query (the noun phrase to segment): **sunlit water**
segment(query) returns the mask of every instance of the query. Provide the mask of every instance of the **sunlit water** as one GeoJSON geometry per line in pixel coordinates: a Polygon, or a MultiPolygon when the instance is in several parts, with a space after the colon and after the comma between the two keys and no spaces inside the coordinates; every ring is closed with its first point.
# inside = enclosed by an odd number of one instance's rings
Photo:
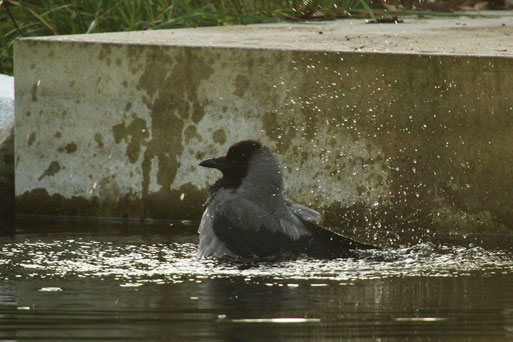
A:
{"type": "Polygon", "coordinates": [[[336,340],[343,338],[354,340],[505,340],[513,338],[513,256],[510,237],[499,237],[501,248],[435,243],[427,241],[407,246],[398,245],[374,252],[362,252],[359,259],[314,260],[304,259],[271,263],[233,264],[196,259],[197,234],[192,226],[40,222],[22,221],[14,232],[0,238],[0,339],[65,339],[218,340],[336,340]]]}

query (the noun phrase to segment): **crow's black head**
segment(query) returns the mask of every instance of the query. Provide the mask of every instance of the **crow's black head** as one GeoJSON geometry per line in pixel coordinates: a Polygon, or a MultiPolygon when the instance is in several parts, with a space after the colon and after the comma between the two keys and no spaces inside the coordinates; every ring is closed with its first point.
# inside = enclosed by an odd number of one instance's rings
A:
{"type": "Polygon", "coordinates": [[[252,157],[257,151],[263,148],[262,144],[253,140],[247,140],[236,143],[230,147],[226,156],[205,160],[198,165],[205,167],[219,169],[223,174],[223,178],[216,183],[216,187],[238,187],[248,172],[249,164],[252,157]]]}

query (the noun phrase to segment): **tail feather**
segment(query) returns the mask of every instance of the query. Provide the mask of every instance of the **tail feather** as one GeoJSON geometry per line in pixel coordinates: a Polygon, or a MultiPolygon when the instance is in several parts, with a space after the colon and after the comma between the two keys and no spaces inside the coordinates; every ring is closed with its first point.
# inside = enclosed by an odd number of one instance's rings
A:
{"type": "Polygon", "coordinates": [[[327,258],[350,257],[355,255],[355,250],[359,250],[378,249],[378,247],[376,246],[359,242],[332,231],[328,229],[314,224],[310,222],[306,222],[305,224],[309,229],[313,235],[302,238],[302,242],[304,253],[312,257],[319,258],[327,258]]]}

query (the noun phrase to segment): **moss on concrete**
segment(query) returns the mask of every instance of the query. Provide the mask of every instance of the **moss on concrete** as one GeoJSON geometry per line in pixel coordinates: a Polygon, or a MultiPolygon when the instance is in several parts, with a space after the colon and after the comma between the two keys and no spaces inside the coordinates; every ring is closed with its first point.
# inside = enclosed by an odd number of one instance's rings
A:
{"type": "MultiPolygon", "coordinates": [[[[175,178],[180,162],[180,156],[183,151],[182,131],[184,131],[186,121],[199,122],[204,115],[202,105],[197,96],[198,86],[201,81],[208,78],[213,71],[208,61],[201,57],[201,54],[193,53],[189,50],[184,50],[173,53],[153,46],[146,57],[146,65],[137,85],[138,90],[143,91],[142,102],[149,109],[151,118],[151,138],[148,142],[145,150],[142,165],[143,182],[142,187],[142,199],[156,204],[155,198],[160,198],[163,204],[171,195],[171,185],[175,178]],[[153,158],[157,160],[156,182],[160,187],[159,191],[150,193],[149,186],[153,158]]],[[[148,51],[148,46],[140,48],[148,51]]],[[[130,63],[138,63],[138,58],[130,63]]]]}
{"type": "Polygon", "coordinates": [[[44,173],[40,175],[41,176],[37,179],[40,181],[44,178],[53,176],[58,173],[61,169],[61,167],[58,161],[52,161],[48,166],[44,173]]]}
{"type": "Polygon", "coordinates": [[[63,146],[59,147],[58,151],[62,153],[64,152],[70,154],[70,153],[74,153],[77,149],[77,144],[73,141],[63,146]]]}
{"type": "MultiPolygon", "coordinates": [[[[126,144],[126,155],[131,164],[138,161],[142,148],[147,144],[146,141],[149,136],[148,128],[145,120],[139,117],[134,113],[131,118],[131,121],[127,126],[124,121],[112,127],[112,134],[113,134],[115,143],[118,144],[123,140],[126,144]]],[[[99,137],[95,134],[95,140],[98,144],[99,137]]]]}
{"type": "Polygon", "coordinates": [[[224,130],[225,129],[219,129],[215,131],[214,131],[212,136],[212,140],[216,143],[223,145],[226,143],[226,134],[224,130]]]}
{"type": "Polygon", "coordinates": [[[128,219],[142,219],[146,218],[161,219],[177,218],[194,220],[201,216],[204,209],[199,203],[203,203],[206,196],[205,191],[201,191],[190,184],[186,184],[179,189],[163,193],[153,193],[143,199],[133,194],[129,193],[120,197],[115,201],[109,200],[105,201],[97,196],[87,198],[80,196],[65,197],[59,194],[49,194],[46,189],[37,188],[16,197],[16,206],[18,214],[44,215],[67,216],[98,217],[116,217],[128,219]]]}

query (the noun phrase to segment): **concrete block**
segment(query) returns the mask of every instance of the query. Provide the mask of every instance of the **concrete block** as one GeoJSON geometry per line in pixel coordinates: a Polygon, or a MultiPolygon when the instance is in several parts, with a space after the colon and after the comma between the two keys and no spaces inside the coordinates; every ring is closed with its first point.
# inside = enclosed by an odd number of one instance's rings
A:
{"type": "Polygon", "coordinates": [[[512,28],[513,18],[494,20],[419,22],[400,25],[368,25],[361,21],[346,21],[314,25],[266,25],[19,39],[15,46],[16,108],[16,213],[29,214],[165,219],[200,219],[208,187],[219,175],[196,166],[201,159],[223,154],[234,141],[251,138],[261,140],[275,150],[282,161],[288,197],[322,211],[327,225],[351,228],[513,233],[513,95],[513,44],[503,33],[512,28]],[[475,29],[481,24],[490,29],[475,29]]]}
{"type": "Polygon", "coordinates": [[[10,76],[0,74],[0,131],[9,125],[9,124],[14,118],[14,78],[10,76]]]}

